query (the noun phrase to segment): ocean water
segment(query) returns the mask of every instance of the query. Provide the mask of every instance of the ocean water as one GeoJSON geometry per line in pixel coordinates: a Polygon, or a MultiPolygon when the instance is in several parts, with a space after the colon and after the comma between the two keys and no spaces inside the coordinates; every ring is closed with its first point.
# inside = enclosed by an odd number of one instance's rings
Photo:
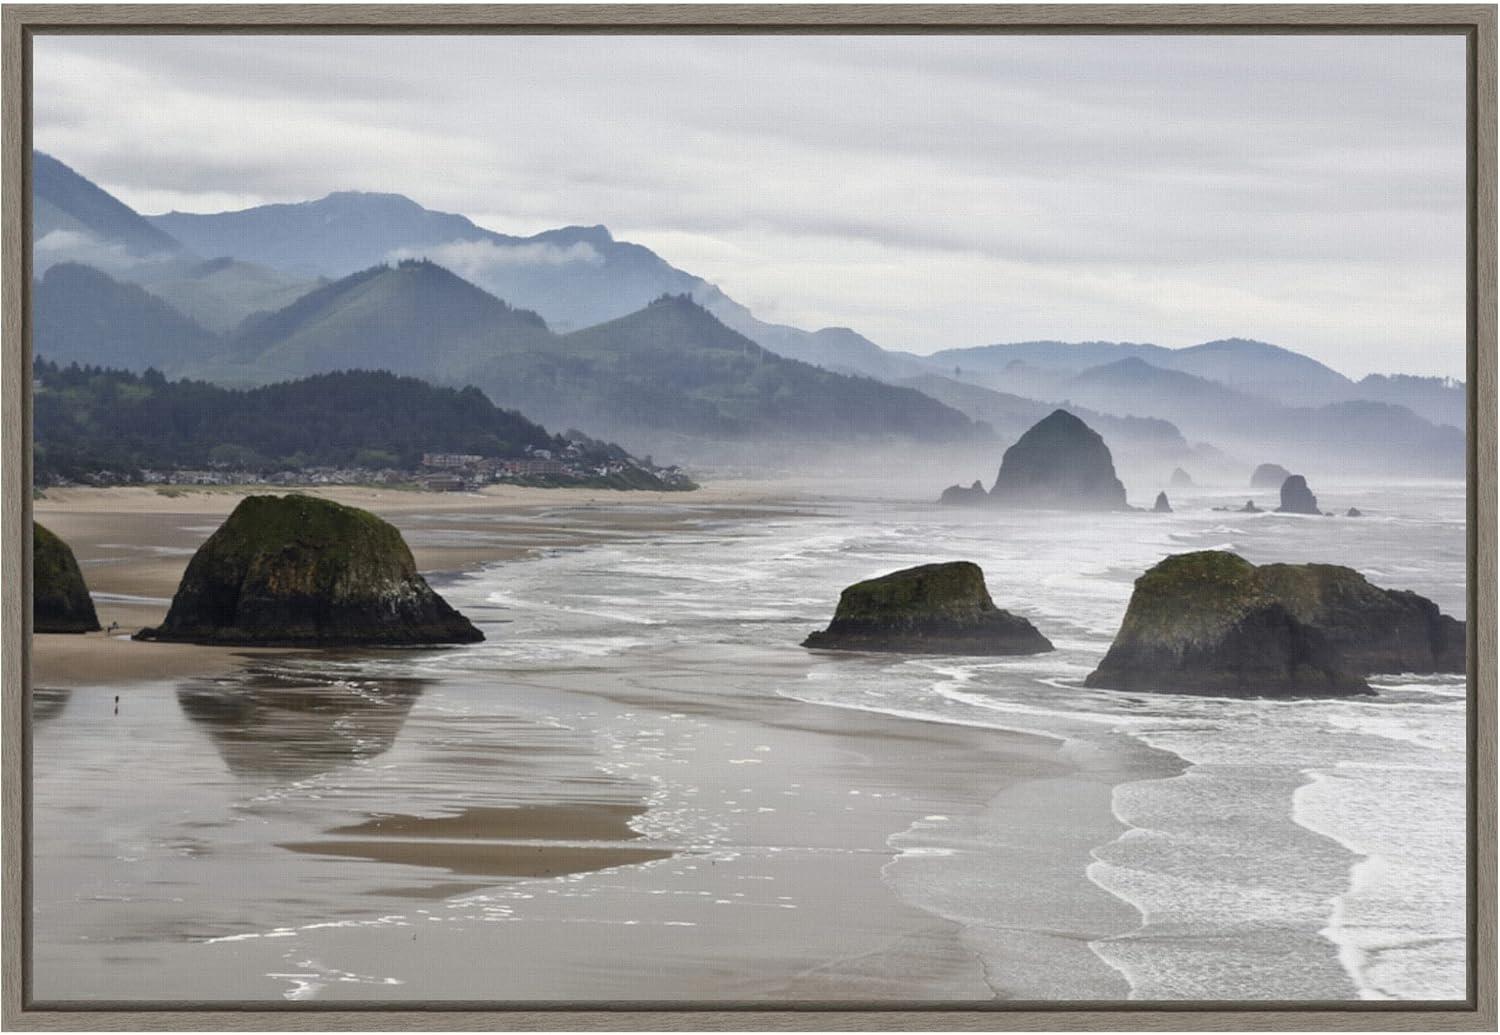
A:
{"type": "MultiPolygon", "coordinates": [[[[1325,505],[1364,511],[1358,519],[1218,512],[1245,494],[1179,493],[1174,515],[993,513],[870,500],[823,501],[814,510],[719,527],[706,518],[702,533],[561,552],[463,582],[456,590],[513,616],[505,640],[450,659],[466,667],[671,652],[733,651],[725,677],[702,692],[741,695],[771,692],[808,702],[925,720],[1027,732],[1058,739],[1075,759],[1135,759],[1162,776],[1117,785],[1111,807],[1124,832],[1091,848],[1087,877],[1140,914],[1138,927],[1092,941],[1091,950],[1124,977],[1136,999],[1462,999],[1465,993],[1465,680],[1460,676],[1393,676],[1376,680],[1374,697],[1328,701],[1243,700],[1091,690],[1081,686],[1117,630],[1137,574],[1169,553],[1212,548],[1233,550],[1255,563],[1317,561],[1355,566],[1379,585],[1422,592],[1458,618],[1465,615],[1464,494],[1459,484],[1329,490],[1325,505]],[[810,654],[787,665],[787,647],[826,621],[844,584],[913,564],[969,559],[983,566],[996,605],[1027,616],[1053,641],[1057,652],[1025,658],[899,658],[810,654]]],[[[885,876],[900,898],[963,924],[974,951],[1004,955],[1003,934],[1018,903],[996,888],[1011,830],[990,817],[941,817],[892,835],[898,854],[885,876]]]]}
{"type": "MultiPolygon", "coordinates": [[[[494,990],[502,998],[630,998],[641,987],[674,989],[672,974],[725,976],[685,986],[733,999],[761,959],[741,959],[725,933],[750,924],[762,940],[838,956],[843,915],[830,887],[874,857],[892,904],[951,922],[992,988],[1052,1000],[1453,1000],[1465,996],[1465,680],[1461,677],[1382,677],[1374,697],[1329,701],[1240,700],[1089,690],[1081,684],[1111,643],[1137,575],[1169,553],[1222,547],[1252,560],[1348,563],[1382,586],[1412,589],[1465,616],[1465,532],[1462,484],[1322,488],[1326,507],[1362,509],[1362,519],[1217,512],[1246,494],[1174,493],[1174,515],[1013,513],[940,508],[927,502],[830,496],[754,512],[705,506],[696,524],[557,547],[445,582],[441,592],[487,631],[485,643],[454,650],[285,656],[223,679],[133,689],[113,715],[108,691],[39,692],[34,710],[37,986],[43,998],[440,998],[494,990]],[[528,884],[285,851],[358,816],[561,801],[648,805],[632,824],[647,840],[681,850],[666,860],[528,884]],[[848,787],[800,785],[798,765],[837,769],[839,748],[814,734],[765,731],[772,704],[792,700],[836,720],[857,713],[1042,737],[1077,774],[1019,782],[979,808],[922,811],[859,768],[848,787]],[[911,657],[804,651],[800,640],[827,622],[844,585],[913,564],[957,559],[979,562],[997,605],[1030,618],[1058,649],[1026,658],[911,657]],[[517,951],[510,931],[589,932],[517,951]],[[506,977],[468,969],[493,954],[505,959],[506,977]],[[871,822],[907,817],[866,843],[871,822]],[[712,724],[694,712],[695,700],[716,705],[712,724]],[[572,972],[582,984],[546,984],[572,972]]],[[[901,973],[876,975],[879,993],[943,999],[950,985],[903,986],[901,973]]],[[[976,994],[955,978],[952,997],[976,994]]]]}

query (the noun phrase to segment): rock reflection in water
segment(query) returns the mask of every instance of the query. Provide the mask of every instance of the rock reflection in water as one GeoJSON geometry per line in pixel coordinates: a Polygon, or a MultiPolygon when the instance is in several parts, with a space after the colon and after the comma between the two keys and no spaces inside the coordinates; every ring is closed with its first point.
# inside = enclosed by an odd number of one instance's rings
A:
{"type": "Polygon", "coordinates": [[[212,682],[197,681],[176,691],[179,704],[187,718],[206,729],[228,768],[238,776],[275,780],[302,779],[342,766],[361,762],[389,750],[428,681],[414,678],[343,678],[261,666],[212,682]]]}
{"type": "Polygon", "coordinates": [[[38,723],[57,718],[63,712],[72,696],[71,689],[60,688],[34,687],[31,693],[31,716],[33,721],[38,723]]]}

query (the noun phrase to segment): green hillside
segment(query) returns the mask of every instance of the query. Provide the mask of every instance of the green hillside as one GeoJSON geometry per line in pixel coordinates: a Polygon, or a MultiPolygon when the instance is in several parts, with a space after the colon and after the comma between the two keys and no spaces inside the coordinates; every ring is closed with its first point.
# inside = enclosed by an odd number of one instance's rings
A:
{"type": "Polygon", "coordinates": [[[984,433],[965,416],[917,391],[864,378],[838,374],[772,353],[727,327],[686,296],[663,296],[637,313],[562,337],[546,353],[508,354],[470,372],[474,382],[510,405],[527,399],[534,412],[572,421],[591,415],[611,429],[636,428],[726,437],[793,436],[826,439],[884,436],[947,442],[984,433]]]}
{"type": "Polygon", "coordinates": [[[466,381],[465,373],[492,353],[499,338],[514,347],[548,343],[553,337],[536,314],[513,308],[433,263],[410,259],[395,266],[377,266],[315,289],[279,311],[250,316],[229,339],[225,358],[194,372],[224,383],[258,383],[340,369],[375,369],[450,382],[466,381]]]}
{"type": "Polygon", "coordinates": [[[60,263],[49,268],[33,289],[34,354],[61,363],[93,364],[137,370],[152,368],[175,371],[195,363],[221,347],[216,336],[160,299],[135,285],[118,282],[99,270],[76,263],[60,263]]]}

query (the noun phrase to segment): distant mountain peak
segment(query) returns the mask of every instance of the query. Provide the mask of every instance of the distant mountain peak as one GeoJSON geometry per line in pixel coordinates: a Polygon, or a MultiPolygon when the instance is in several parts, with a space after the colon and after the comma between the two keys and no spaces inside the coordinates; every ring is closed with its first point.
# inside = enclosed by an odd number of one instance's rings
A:
{"type": "Polygon", "coordinates": [[[564,245],[581,243],[603,248],[616,242],[607,226],[600,224],[591,226],[571,225],[538,233],[531,239],[564,245]]]}

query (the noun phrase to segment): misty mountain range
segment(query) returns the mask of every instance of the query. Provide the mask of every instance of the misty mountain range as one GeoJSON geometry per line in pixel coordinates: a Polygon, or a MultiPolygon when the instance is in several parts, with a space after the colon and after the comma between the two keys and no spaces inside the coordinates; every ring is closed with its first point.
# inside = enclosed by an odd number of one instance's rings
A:
{"type": "Polygon", "coordinates": [[[1464,470],[1465,387],[1445,379],[1374,375],[1356,382],[1310,358],[1266,343],[1233,338],[1177,350],[1149,344],[1032,342],[951,349],[926,357],[882,348],[849,328],[803,329],[761,321],[711,283],[672,266],[644,246],[618,241],[602,226],[562,228],[524,237],[494,233],[457,214],[434,212],[401,195],[337,192],[319,200],[213,214],[140,215],[57,160],[38,152],[34,164],[34,344],[38,356],[251,386],[334,370],[381,369],[449,385],[476,384],[495,402],[552,426],[576,425],[634,448],[670,445],[684,459],[713,455],[713,443],[796,440],[943,443],[993,452],[1057,405],[1068,405],[1141,469],[1178,466],[1237,480],[1263,460],[1315,471],[1459,476],[1464,470]]]}

